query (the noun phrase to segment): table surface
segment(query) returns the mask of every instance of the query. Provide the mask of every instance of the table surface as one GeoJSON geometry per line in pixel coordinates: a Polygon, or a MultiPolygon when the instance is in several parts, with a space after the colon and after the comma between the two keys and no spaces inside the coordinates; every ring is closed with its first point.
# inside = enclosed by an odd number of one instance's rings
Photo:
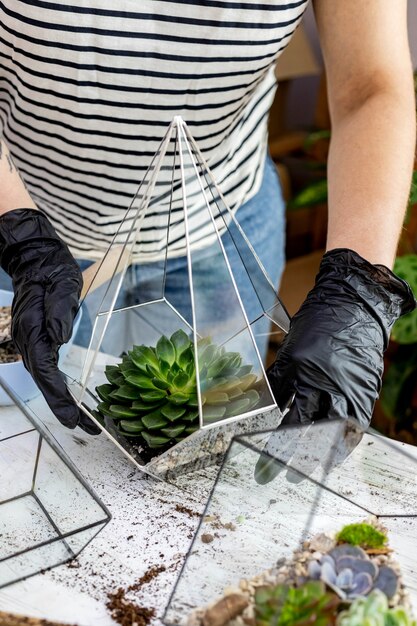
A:
{"type": "MultiPolygon", "coordinates": [[[[187,493],[165,483],[152,480],[135,468],[126,456],[104,436],[90,437],[78,429],[70,431],[61,427],[45,406],[41,398],[36,398],[31,404],[81,473],[111,511],[113,519],[70,566],[64,565],[0,590],[0,610],[49,619],[79,626],[111,626],[115,624],[106,607],[107,594],[121,587],[126,588],[134,583],[154,565],[166,567],[155,578],[128,597],[142,606],[156,609],[156,617],[153,624],[159,623],[199,522],[199,516],[203,512],[215,474],[213,469],[190,474],[187,493]]],[[[407,546],[409,556],[401,564],[406,571],[414,606],[417,607],[417,517],[398,522],[390,528],[390,539],[407,546]]],[[[398,481],[398,468],[391,466],[375,448],[373,471],[377,473],[379,468],[385,473],[388,493],[391,478],[398,481]]],[[[417,461],[417,450],[405,444],[397,444],[404,450],[417,461]]],[[[78,349],[73,347],[69,357],[76,366],[80,360],[78,349]]]]}

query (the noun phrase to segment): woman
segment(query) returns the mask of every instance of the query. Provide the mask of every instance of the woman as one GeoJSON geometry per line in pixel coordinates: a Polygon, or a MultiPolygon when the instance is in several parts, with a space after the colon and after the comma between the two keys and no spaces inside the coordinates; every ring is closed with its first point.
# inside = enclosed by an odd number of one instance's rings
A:
{"type": "MultiPolygon", "coordinates": [[[[1,113],[4,143],[0,162],[1,198],[0,236],[1,264],[13,279],[15,294],[13,335],[26,363],[60,422],[73,429],[78,424],[90,433],[96,430],[72,403],[56,366],[56,350],[70,335],[81,283],[79,270],[62,237],[78,259],[93,259],[107,246],[120,215],[172,117],[182,113],[236,214],[275,281],[281,272],[283,227],[278,201],[271,201],[271,190],[278,194],[277,183],[266,161],[266,122],[275,87],[273,65],[301,20],[308,0],[252,2],[237,3],[224,0],[144,0],[139,4],[123,0],[114,11],[80,0],[69,3],[28,0],[5,0],[1,5],[0,47],[1,113]],[[21,174],[20,178],[7,151],[6,143],[21,174]]],[[[415,114],[411,65],[407,39],[406,0],[313,1],[327,72],[333,135],[329,160],[329,221],[327,249],[315,287],[293,321],[288,336],[268,376],[280,406],[296,395],[287,420],[307,422],[318,417],[355,417],[363,426],[369,422],[382,375],[382,355],[395,318],[415,306],[409,287],[390,272],[409,191],[415,140],[415,114]]],[[[194,244],[204,247],[196,209],[194,244]]]]}

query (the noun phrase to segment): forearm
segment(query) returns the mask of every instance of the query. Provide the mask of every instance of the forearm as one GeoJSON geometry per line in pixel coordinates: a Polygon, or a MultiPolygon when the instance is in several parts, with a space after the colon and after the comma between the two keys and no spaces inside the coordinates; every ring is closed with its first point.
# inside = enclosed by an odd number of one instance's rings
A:
{"type": "Polygon", "coordinates": [[[5,144],[2,140],[0,143],[0,216],[8,211],[20,208],[37,208],[25,186],[13,161],[5,144]]]}
{"type": "Polygon", "coordinates": [[[409,194],[415,146],[415,106],[411,80],[404,79],[401,83],[401,89],[380,89],[350,111],[334,119],[328,166],[329,192],[329,219],[327,249],[342,247],[353,249],[372,263],[381,263],[391,267],[393,262],[409,194]]]}

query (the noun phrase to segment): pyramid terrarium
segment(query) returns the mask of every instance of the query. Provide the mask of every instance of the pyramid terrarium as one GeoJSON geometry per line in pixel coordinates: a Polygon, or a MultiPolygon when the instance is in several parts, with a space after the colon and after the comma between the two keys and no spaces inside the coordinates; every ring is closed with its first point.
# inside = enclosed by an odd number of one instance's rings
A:
{"type": "MultiPolygon", "coordinates": [[[[328,602],[339,611],[348,609],[356,598],[361,598],[359,605],[376,598],[378,605],[383,591],[390,606],[417,614],[417,575],[415,546],[417,539],[417,455],[412,447],[392,441],[372,431],[364,433],[353,421],[323,419],[313,424],[281,427],[272,431],[235,437],[223,462],[163,619],[168,626],[186,626],[244,624],[336,624],[336,620],[306,612],[300,621],[279,621],[284,596],[288,589],[319,589],[319,593],[310,597],[312,609],[316,600],[321,607],[328,602]],[[258,621],[254,621],[253,602],[256,606],[258,621]],[[269,618],[263,609],[270,607],[269,618]]],[[[337,624],[410,623],[406,621],[378,621],[374,613],[374,621],[337,621],[337,624]]]]}
{"type": "Polygon", "coordinates": [[[289,318],[256,254],[227,204],[204,159],[183,120],[177,116],[171,124],[135,196],[102,260],[90,268],[84,305],[92,323],[91,335],[79,377],[69,385],[78,403],[141,468],[158,475],[195,468],[222,458],[232,434],[253,429],[276,425],[277,413],[270,413],[275,406],[258,347],[272,327],[282,333],[288,329],[289,318]]]}

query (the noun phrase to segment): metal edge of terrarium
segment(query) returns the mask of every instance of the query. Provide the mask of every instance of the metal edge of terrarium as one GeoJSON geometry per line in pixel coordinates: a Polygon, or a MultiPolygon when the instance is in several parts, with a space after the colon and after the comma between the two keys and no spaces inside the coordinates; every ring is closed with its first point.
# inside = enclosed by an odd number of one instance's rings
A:
{"type": "MultiPolygon", "coordinates": [[[[0,386],[13,401],[18,408],[33,426],[35,431],[42,437],[53,450],[79,482],[86,490],[91,497],[99,506],[107,517],[95,523],[97,524],[106,524],[112,519],[112,515],[107,506],[102,501],[78,470],[62,447],[56,440],[45,425],[41,421],[33,410],[24,402],[21,399],[2,377],[0,377],[0,386]]],[[[18,436],[22,433],[18,433],[12,437],[18,436]]]]}
{"type": "MultiPolygon", "coordinates": [[[[188,217],[188,211],[186,193],[186,187],[184,161],[181,134],[183,121],[181,116],[175,116],[174,121],[177,127],[177,134],[178,150],[180,165],[180,172],[183,204],[184,226],[186,245],[186,251],[188,275],[191,304],[192,323],[193,343],[194,343],[195,361],[197,354],[197,337],[196,322],[195,305],[193,283],[193,275],[191,254],[190,245],[188,217]]],[[[200,375],[198,366],[195,366],[196,380],[197,397],[199,417],[199,426],[202,427],[202,403],[200,383],[200,375]]]]}
{"type": "Polygon", "coordinates": [[[0,439],[0,443],[4,443],[3,442],[16,437],[19,436],[27,434],[31,432],[36,432],[36,428],[35,427],[27,430],[21,431],[0,439]]]}
{"type": "MultiPolygon", "coordinates": [[[[107,523],[104,519],[98,522],[93,522],[74,530],[61,533],[54,523],[53,527],[58,536],[47,539],[31,546],[15,552],[9,556],[0,558],[0,564],[6,562],[11,559],[27,554],[33,551],[53,544],[58,541],[63,541],[65,546],[71,554],[62,561],[50,567],[54,567],[64,563],[74,558],[91,542],[107,523]],[[83,547],[75,551],[67,545],[66,539],[72,537],[89,530],[97,528],[100,527],[93,535],[83,546],[83,547]]],[[[18,580],[22,580],[32,575],[30,574],[18,580]]],[[[7,582],[5,586],[12,584],[7,582]]],[[[47,518],[50,524],[49,516],[47,518]]]]}
{"type": "MultiPolygon", "coordinates": [[[[212,213],[211,207],[202,184],[200,175],[197,169],[193,155],[186,134],[183,130],[185,123],[179,115],[178,122],[183,133],[185,144],[187,150],[209,213],[210,218],[226,267],[246,325],[246,329],[242,328],[240,332],[247,330],[260,365],[262,374],[268,391],[273,403],[261,408],[266,410],[276,408],[277,406],[262,361],[245,309],[238,290],[232,269],[212,213]]],[[[189,247],[188,218],[186,218],[187,208],[185,198],[184,200],[184,207],[185,225],[187,244],[187,257],[189,267],[193,320],[195,346],[197,345],[195,313],[194,310],[194,299],[192,287],[192,276],[191,261],[189,247]]],[[[206,429],[214,425],[205,424],[202,407],[198,367],[196,367],[197,388],[198,393],[200,429],[206,429]]],[[[235,417],[227,418],[220,422],[226,424],[255,414],[259,411],[245,413],[235,417]]],[[[182,155],[180,134],[178,132],[180,151],[181,173],[183,180],[183,197],[185,189],[185,180],[183,170],[183,159],[182,155]]]]}
{"type": "MultiPolygon", "coordinates": [[[[260,268],[265,278],[274,292],[277,304],[280,305],[281,310],[284,314],[286,321],[285,327],[280,325],[276,320],[272,320],[287,334],[289,330],[290,316],[284,304],[277,294],[276,289],[271,280],[262,262],[238,221],[235,214],[231,210],[226,201],[222,192],[218,186],[216,180],[198,146],[185,123],[183,123],[189,141],[198,155],[210,178],[209,182],[206,176],[204,176],[208,185],[213,184],[229,215],[236,226],[238,230],[254,257],[260,268]]],[[[220,208],[219,213],[221,214],[220,208]]]]}
{"type": "MultiPolygon", "coordinates": [[[[154,162],[155,157],[157,156],[155,167],[155,171],[146,186],[146,193],[147,203],[143,207],[142,201],[136,212],[136,213],[124,244],[122,244],[118,262],[115,267],[106,291],[102,298],[101,307],[107,294],[119,264],[127,248],[130,247],[129,257],[124,262],[124,266],[118,279],[118,283],[108,309],[104,314],[107,316],[105,321],[95,348],[90,360],[90,365],[86,369],[84,364],[81,374],[80,380],[84,380],[80,397],[76,402],[81,403],[83,397],[86,391],[89,378],[93,369],[95,361],[101,345],[121,287],[122,282],[126,273],[130,258],[140,230],[143,221],[148,209],[149,199],[152,195],[153,187],[160,170],[162,160],[166,154],[168,144],[171,139],[173,129],[175,124],[173,120],[169,126],[166,133],[161,142],[156,153],[131,201],[106,253],[103,258],[102,263],[103,263],[111,247],[114,243],[120,229],[132,208],[144,181],[154,162]],[[135,233],[132,241],[128,244],[128,241],[133,232],[135,233]]],[[[94,322],[90,343],[87,350],[86,365],[88,357],[88,352],[92,349],[91,345],[94,337],[94,333],[98,320],[98,315],[94,322]]],[[[99,272],[99,267],[96,274],[99,272]]]]}

